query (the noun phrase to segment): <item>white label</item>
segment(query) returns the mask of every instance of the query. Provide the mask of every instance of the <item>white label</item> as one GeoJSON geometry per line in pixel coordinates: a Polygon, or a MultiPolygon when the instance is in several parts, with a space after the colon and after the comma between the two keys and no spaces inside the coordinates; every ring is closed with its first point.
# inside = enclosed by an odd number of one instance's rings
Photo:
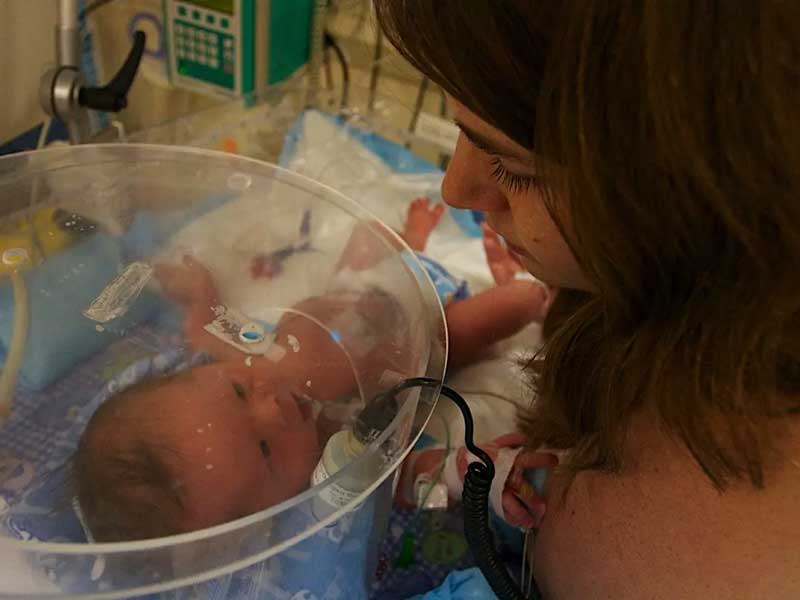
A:
{"type": "MultiPolygon", "coordinates": [[[[360,492],[355,492],[344,488],[339,485],[334,483],[323,488],[319,493],[319,498],[331,506],[337,508],[342,508],[358,497],[360,492]]],[[[311,476],[312,487],[317,485],[328,479],[330,475],[324,465],[321,459],[311,476]]]]}
{"type": "Polygon", "coordinates": [[[459,134],[459,129],[455,124],[443,118],[422,112],[419,116],[414,133],[419,137],[444,149],[449,152],[453,151],[456,145],[459,134]]]}
{"type": "MultiPolygon", "coordinates": [[[[249,355],[264,355],[273,347],[274,335],[270,334],[264,334],[264,338],[260,341],[244,340],[241,335],[243,330],[250,331],[255,323],[236,310],[223,306],[218,306],[214,308],[216,316],[215,320],[204,326],[204,330],[226,343],[249,355]]],[[[258,329],[262,332],[263,328],[259,325],[258,329]]]]}
{"type": "Polygon", "coordinates": [[[128,265],[123,272],[109,283],[100,294],[82,314],[88,318],[99,323],[104,323],[123,316],[131,307],[153,274],[153,267],[144,262],[135,262],[128,265]]]}

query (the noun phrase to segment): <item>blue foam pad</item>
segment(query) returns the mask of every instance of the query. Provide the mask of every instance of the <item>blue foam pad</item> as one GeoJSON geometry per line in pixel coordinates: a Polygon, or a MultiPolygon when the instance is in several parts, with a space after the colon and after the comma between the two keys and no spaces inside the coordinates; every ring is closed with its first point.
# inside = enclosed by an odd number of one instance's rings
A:
{"type": "MultiPolygon", "coordinates": [[[[28,390],[39,391],[63,376],[80,363],[122,336],[132,327],[146,321],[158,310],[160,302],[157,296],[145,290],[134,303],[126,315],[103,325],[102,331],[98,331],[95,322],[83,316],[82,312],[119,273],[123,264],[120,248],[114,239],[103,233],[97,233],[47,260],[44,264],[25,273],[24,278],[29,294],[30,322],[19,382],[28,390]]],[[[13,329],[13,317],[15,310],[12,285],[9,279],[4,279],[0,285],[0,342],[5,350],[10,346],[13,329]]]]}

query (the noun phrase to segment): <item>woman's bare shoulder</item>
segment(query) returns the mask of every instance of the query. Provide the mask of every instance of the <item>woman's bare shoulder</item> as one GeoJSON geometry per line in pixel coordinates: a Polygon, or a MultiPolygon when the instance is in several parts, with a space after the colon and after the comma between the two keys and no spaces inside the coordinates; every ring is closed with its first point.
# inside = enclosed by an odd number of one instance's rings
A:
{"type": "MultiPolygon", "coordinates": [[[[745,481],[734,483],[722,494],[713,487],[685,449],[645,422],[637,423],[634,434],[638,460],[620,474],[584,473],[577,477],[563,505],[551,504],[536,543],[534,560],[537,579],[547,598],[675,599],[680,598],[800,598],[800,421],[794,421],[780,444],[781,456],[768,469],[764,489],[756,489],[745,481]]],[[[563,479],[555,476],[551,496],[556,497],[563,479]]]]}

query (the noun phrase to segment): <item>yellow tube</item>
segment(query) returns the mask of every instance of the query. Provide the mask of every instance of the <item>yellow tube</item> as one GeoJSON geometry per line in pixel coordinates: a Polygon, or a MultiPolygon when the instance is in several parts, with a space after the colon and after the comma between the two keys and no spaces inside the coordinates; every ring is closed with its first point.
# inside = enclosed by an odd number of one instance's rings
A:
{"type": "Polygon", "coordinates": [[[19,372],[22,366],[29,323],[29,300],[27,287],[20,269],[23,265],[19,264],[17,268],[11,271],[10,276],[13,289],[14,303],[13,329],[10,347],[8,349],[4,367],[0,376],[0,427],[4,424],[10,414],[11,406],[19,372]]]}

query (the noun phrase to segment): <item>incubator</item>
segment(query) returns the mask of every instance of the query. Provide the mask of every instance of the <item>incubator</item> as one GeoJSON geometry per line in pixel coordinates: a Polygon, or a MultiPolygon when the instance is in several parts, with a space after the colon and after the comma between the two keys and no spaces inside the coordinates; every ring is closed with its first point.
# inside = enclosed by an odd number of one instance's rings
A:
{"type": "MultiPolygon", "coordinates": [[[[0,271],[0,349],[3,362],[0,414],[0,598],[155,598],[159,599],[366,598],[389,512],[399,465],[421,433],[437,401],[437,386],[409,389],[388,398],[383,392],[410,378],[443,379],[446,356],[446,328],[440,303],[424,269],[396,236],[361,207],[326,186],[268,164],[228,154],[162,145],[72,146],[0,159],[0,242],[4,263],[0,271]],[[245,450],[238,451],[229,470],[213,444],[217,414],[230,403],[245,402],[257,414],[261,398],[280,406],[284,431],[292,427],[287,411],[313,428],[316,447],[305,472],[297,472],[293,456],[279,453],[280,426],[265,433],[261,448],[271,471],[265,483],[265,499],[190,526],[167,509],[142,499],[140,513],[162,521],[168,536],[111,537],[98,523],[116,507],[86,501],[92,471],[77,454],[91,446],[95,462],[113,459],[122,442],[146,424],[133,451],[163,443],[199,414],[204,421],[173,441],[178,448],[189,436],[203,455],[194,484],[167,469],[183,508],[228,497],[228,483],[245,470],[245,450]],[[87,430],[125,396],[126,417],[111,421],[115,428],[92,447],[87,430]],[[285,388],[252,398],[236,377],[257,382],[263,367],[267,386],[279,380],[285,388]],[[291,478],[303,480],[291,497],[271,494],[291,478]],[[197,375],[194,388],[179,388],[197,374],[218,368],[208,380],[197,375]],[[153,396],[139,408],[137,397],[153,396]],[[220,380],[227,391],[214,395],[220,380]]],[[[119,493],[134,481],[121,475],[119,493]]]]}

